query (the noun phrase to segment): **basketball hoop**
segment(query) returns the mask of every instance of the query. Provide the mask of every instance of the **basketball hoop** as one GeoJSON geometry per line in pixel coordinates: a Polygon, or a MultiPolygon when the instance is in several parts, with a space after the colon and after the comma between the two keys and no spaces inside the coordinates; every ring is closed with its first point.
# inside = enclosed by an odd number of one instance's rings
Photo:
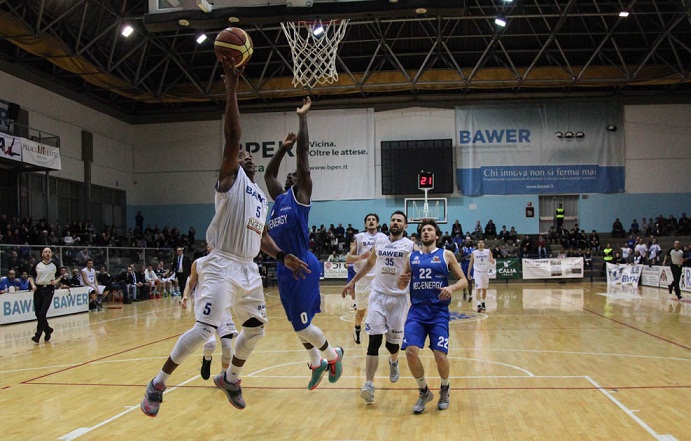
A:
{"type": "Polygon", "coordinates": [[[331,84],[338,80],[338,73],[336,69],[336,62],[338,46],[345,34],[349,20],[320,20],[313,22],[304,21],[281,23],[281,26],[291,48],[294,75],[293,86],[313,87],[319,84],[331,84]]]}

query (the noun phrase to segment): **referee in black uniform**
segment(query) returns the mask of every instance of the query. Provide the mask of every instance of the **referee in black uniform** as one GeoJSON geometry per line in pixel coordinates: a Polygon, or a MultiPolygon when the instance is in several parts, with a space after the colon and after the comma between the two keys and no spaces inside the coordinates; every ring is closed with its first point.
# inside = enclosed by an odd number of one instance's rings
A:
{"type": "Polygon", "coordinates": [[[42,261],[36,264],[31,273],[32,277],[32,288],[34,292],[34,307],[37,320],[37,328],[35,336],[30,339],[38,344],[42,334],[45,332],[45,342],[50,341],[53,330],[49,325],[47,319],[47,313],[49,309],[53,298],[56,281],[57,269],[56,265],[51,261],[52,255],[52,251],[49,247],[42,250],[42,261]]]}

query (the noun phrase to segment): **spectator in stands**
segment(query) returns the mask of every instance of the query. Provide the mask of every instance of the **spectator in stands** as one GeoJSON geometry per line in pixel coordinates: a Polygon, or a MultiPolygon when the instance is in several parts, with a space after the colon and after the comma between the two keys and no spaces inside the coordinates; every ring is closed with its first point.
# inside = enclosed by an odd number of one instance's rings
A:
{"type": "Polygon", "coordinates": [[[476,223],[472,236],[475,240],[482,240],[484,237],[484,231],[480,221],[479,219],[476,223]]]}
{"type": "Polygon", "coordinates": [[[516,242],[518,240],[518,236],[517,231],[516,231],[514,226],[513,225],[510,229],[508,237],[508,240],[512,242],[516,242]]]}
{"type": "Polygon", "coordinates": [[[650,235],[649,234],[648,229],[649,231],[649,227],[647,219],[644,217],[640,218],[642,219],[640,226],[641,235],[646,236],[650,235]]]}
{"type": "Polygon", "coordinates": [[[16,271],[20,271],[25,265],[20,259],[17,251],[13,250],[9,254],[9,256],[4,263],[3,266],[9,270],[12,269],[16,271]]]}
{"type": "Polygon", "coordinates": [[[683,236],[688,235],[690,231],[691,223],[690,223],[686,213],[684,212],[683,212],[679,220],[677,225],[678,229],[677,234],[683,236]]]}
{"type": "Polygon", "coordinates": [[[22,291],[30,290],[31,288],[31,284],[28,272],[26,271],[22,271],[18,280],[19,282],[19,290],[22,291]]]}
{"type": "Polygon", "coordinates": [[[589,249],[595,251],[599,251],[600,249],[600,240],[599,236],[596,231],[597,230],[592,230],[591,234],[588,240],[589,244],[589,249]]]}
{"type": "Polygon", "coordinates": [[[612,225],[612,230],[611,235],[616,238],[621,236],[621,238],[625,237],[625,231],[623,225],[619,219],[617,217],[612,225]]]}
{"type": "Polygon", "coordinates": [[[104,287],[103,290],[103,296],[106,297],[111,293],[113,293],[113,298],[115,297],[116,293],[120,293],[120,298],[126,290],[126,284],[116,281],[106,270],[105,264],[99,267],[99,271],[96,276],[98,284],[104,287]]]}
{"type": "Polygon", "coordinates": [[[602,275],[606,275],[606,264],[609,263],[613,263],[614,255],[614,251],[610,243],[607,243],[604,249],[602,250],[603,254],[603,262],[602,275]]]}
{"type": "Polygon", "coordinates": [[[338,240],[338,242],[343,242],[345,239],[345,230],[341,223],[340,222],[336,228],[335,227],[334,234],[338,240]]]}
{"type": "Polygon", "coordinates": [[[62,266],[59,270],[59,276],[56,280],[56,284],[55,286],[59,289],[64,289],[72,287],[70,280],[71,278],[69,272],[66,267],[62,266]]]}
{"type": "Polygon", "coordinates": [[[639,223],[638,225],[637,219],[633,219],[633,220],[630,226],[629,233],[629,234],[638,235],[640,232],[639,223]]]}
{"type": "Polygon", "coordinates": [[[497,239],[501,240],[503,242],[509,240],[509,233],[506,227],[506,225],[503,225],[501,230],[498,234],[497,239]]]}
{"type": "Polygon", "coordinates": [[[138,229],[140,233],[144,233],[144,218],[141,212],[142,211],[137,211],[137,212],[135,216],[135,228],[138,229]]]}
{"type": "Polygon", "coordinates": [[[646,261],[645,257],[641,255],[640,251],[638,249],[634,250],[633,255],[630,255],[629,259],[629,263],[634,264],[638,264],[642,265],[646,263],[646,261]]]}
{"type": "Polygon", "coordinates": [[[592,257],[591,250],[587,249],[586,249],[583,255],[584,264],[584,268],[588,269],[592,268],[592,257]]]}
{"type": "Polygon", "coordinates": [[[160,289],[161,283],[156,274],[154,270],[152,265],[148,265],[144,272],[144,282],[148,288],[150,294],[150,298],[161,298],[160,289]]]}
{"type": "Polygon", "coordinates": [[[83,285],[89,288],[90,305],[90,311],[98,310],[99,311],[103,310],[102,303],[102,294],[96,278],[96,271],[93,267],[93,259],[89,258],[86,262],[86,266],[81,271],[81,278],[83,285]]]}
{"type": "Polygon", "coordinates": [[[69,280],[70,286],[75,287],[84,286],[82,279],[81,274],[78,268],[73,268],[71,277],[69,280]]]}
{"type": "Polygon", "coordinates": [[[67,246],[72,246],[76,245],[79,241],[79,237],[76,237],[76,238],[72,236],[72,233],[69,229],[66,234],[63,238],[63,243],[67,246]]]}
{"type": "Polygon", "coordinates": [[[184,291],[186,284],[188,278],[191,273],[191,265],[192,263],[189,257],[186,256],[182,247],[176,247],[176,255],[171,265],[171,270],[175,272],[175,276],[181,289],[184,291]]]}
{"type": "Polygon", "coordinates": [[[489,219],[485,227],[484,231],[484,235],[485,239],[496,239],[497,235],[496,225],[494,223],[492,219],[489,219]]]}
{"type": "Polygon", "coordinates": [[[662,255],[662,251],[661,247],[655,238],[652,238],[650,246],[648,248],[648,265],[658,265],[660,262],[660,256],[662,255]]]}
{"type": "Polygon", "coordinates": [[[461,224],[459,220],[457,218],[452,226],[451,235],[454,236],[459,235],[463,236],[463,229],[461,224]]]}
{"type": "Polygon", "coordinates": [[[126,270],[126,274],[125,279],[127,287],[127,299],[126,303],[130,302],[135,301],[135,302],[145,300],[144,285],[143,280],[137,273],[134,268],[134,265],[128,265],[126,270]]]}
{"type": "Polygon", "coordinates": [[[538,257],[539,259],[548,257],[547,248],[547,243],[543,236],[541,235],[540,234],[536,243],[537,247],[537,251],[538,257]]]}
{"type": "Polygon", "coordinates": [[[616,253],[615,251],[614,257],[611,263],[618,264],[626,264],[628,263],[627,259],[623,258],[620,252],[618,250],[616,253]]]}
{"type": "Polygon", "coordinates": [[[646,260],[647,262],[648,249],[647,245],[646,245],[641,237],[637,237],[637,243],[634,248],[634,257],[637,250],[639,254],[645,263],[646,260]]]}
{"type": "Polygon", "coordinates": [[[547,240],[550,245],[559,243],[559,236],[554,225],[550,225],[547,235],[547,240]]]}
{"type": "Polygon", "coordinates": [[[629,256],[633,256],[633,250],[629,247],[627,243],[623,243],[620,248],[621,254],[623,259],[626,259],[628,262],[629,256]]]}
{"type": "Polygon", "coordinates": [[[337,262],[338,260],[337,251],[335,250],[328,256],[327,261],[328,262],[337,262]]]}
{"type": "Polygon", "coordinates": [[[13,292],[19,290],[19,285],[20,287],[19,281],[16,277],[16,273],[15,269],[11,269],[8,271],[8,275],[0,279],[0,294],[4,294],[13,292]]]}
{"type": "Polygon", "coordinates": [[[383,234],[388,235],[389,233],[389,228],[387,224],[385,223],[381,225],[381,231],[383,234]]]}
{"type": "Polygon", "coordinates": [[[532,240],[529,235],[525,235],[523,239],[521,241],[519,245],[519,257],[524,258],[529,258],[532,250],[532,240]]]}

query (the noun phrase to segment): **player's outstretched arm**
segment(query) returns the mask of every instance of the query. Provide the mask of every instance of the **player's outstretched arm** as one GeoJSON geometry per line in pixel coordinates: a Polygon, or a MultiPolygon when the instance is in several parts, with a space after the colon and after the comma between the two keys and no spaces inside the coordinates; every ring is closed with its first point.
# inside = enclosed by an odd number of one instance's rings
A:
{"type": "Polygon", "coordinates": [[[299,129],[297,137],[296,160],[297,158],[297,176],[296,199],[302,204],[306,205],[310,204],[311,200],[313,183],[312,182],[309,164],[309,136],[307,120],[307,114],[311,106],[311,99],[309,96],[303,99],[303,104],[296,112],[299,118],[299,129]]]}
{"type": "Polygon", "coordinates": [[[450,272],[458,279],[454,284],[440,289],[439,299],[446,300],[451,298],[454,291],[467,288],[468,284],[466,277],[463,273],[460,265],[452,252],[448,250],[444,250],[444,256],[450,272]]]}
{"type": "Polygon", "coordinates": [[[374,266],[376,262],[376,254],[374,244],[369,256],[360,271],[358,271],[351,281],[345,286],[342,292],[342,297],[345,298],[348,294],[354,299],[355,294],[354,290],[355,284],[371,270],[374,266]]]}
{"type": "Polygon", "coordinates": [[[238,156],[240,148],[239,144],[241,133],[239,118],[239,110],[237,100],[237,91],[239,78],[244,69],[243,67],[237,69],[233,57],[224,57],[222,63],[225,73],[223,78],[226,90],[226,99],[224,133],[225,141],[222,160],[219,172],[219,186],[218,191],[223,192],[227,191],[235,181],[239,167],[238,156]]]}
{"type": "Polygon", "coordinates": [[[466,276],[469,281],[471,278],[471,273],[474,263],[474,256],[472,253],[470,256],[470,261],[468,267],[467,274],[466,276]]]}
{"type": "Polygon", "coordinates": [[[267,232],[266,226],[262,234],[261,245],[261,251],[262,251],[271,256],[282,263],[293,272],[294,279],[304,279],[306,274],[310,274],[311,270],[308,268],[308,264],[292,254],[287,254],[281,251],[279,247],[267,232]]]}
{"type": "Polygon", "coordinates": [[[367,251],[359,255],[356,254],[357,248],[357,242],[354,238],[350,245],[350,250],[348,254],[346,254],[346,263],[351,264],[363,260],[368,259],[371,251],[367,251]]]}
{"type": "Polygon", "coordinates": [[[402,271],[402,272],[397,280],[397,285],[399,289],[405,289],[409,285],[411,278],[411,273],[410,262],[411,261],[407,260],[402,271]]]}
{"type": "Polygon", "coordinates": [[[187,309],[187,303],[192,293],[196,286],[198,277],[197,270],[197,263],[195,259],[191,266],[191,272],[186,282],[186,286],[184,288],[183,295],[181,301],[181,305],[183,309],[187,309]]]}
{"type": "Polygon", "coordinates": [[[286,135],[284,140],[275,155],[271,159],[265,171],[265,182],[267,186],[267,189],[271,198],[275,200],[284,190],[278,178],[278,173],[281,162],[287,152],[291,150],[298,136],[291,132],[286,135]]]}

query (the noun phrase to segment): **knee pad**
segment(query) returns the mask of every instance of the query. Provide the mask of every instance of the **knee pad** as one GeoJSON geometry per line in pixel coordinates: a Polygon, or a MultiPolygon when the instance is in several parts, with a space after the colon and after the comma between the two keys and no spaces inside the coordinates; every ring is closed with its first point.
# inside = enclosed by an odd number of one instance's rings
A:
{"type": "Polygon", "coordinates": [[[176,343],[170,355],[172,361],[179,365],[201,345],[207,341],[213,335],[214,329],[210,326],[196,322],[195,325],[181,336],[176,343]]]}
{"type": "Polygon", "coordinates": [[[320,348],[325,345],[326,339],[321,329],[312,324],[307,327],[301,330],[296,332],[298,336],[301,340],[307,349],[311,349],[311,347],[315,347],[320,348]],[[310,346],[309,348],[305,343],[309,344],[310,346]]]}
{"type": "Polygon", "coordinates": [[[388,353],[394,354],[398,352],[400,347],[398,344],[389,343],[388,340],[385,344],[387,349],[390,352],[388,353]]]}
{"type": "Polygon", "coordinates": [[[213,353],[216,347],[216,341],[215,337],[208,339],[207,341],[203,346],[204,353],[213,353]]]}
{"type": "Polygon", "coordinates": [[[248,357],[253,350],[258,340],[264,336],[264,329],[263,325],[258,327],[244,327],[238,336],[235,345],[235,355],[238,359],[247,360],[248,357]]]}
{"type": "Polygon", "coordinates": [[[374,356],[378,356],[378,351],[382,343],[383,339],[383,335],[379,334],[377,335],[370,335],[368,345],[367,351],[367,355],[374,356]]]}
{"type": "Polygon", "coordinates": [[[222,359],[222,365],[225,366],[229,365],[232,357],[232,349],[233,351],[232,342],[232,336],[230,337],[225,337],[221,338],[222,356],[221,361],[222,359]]]}

